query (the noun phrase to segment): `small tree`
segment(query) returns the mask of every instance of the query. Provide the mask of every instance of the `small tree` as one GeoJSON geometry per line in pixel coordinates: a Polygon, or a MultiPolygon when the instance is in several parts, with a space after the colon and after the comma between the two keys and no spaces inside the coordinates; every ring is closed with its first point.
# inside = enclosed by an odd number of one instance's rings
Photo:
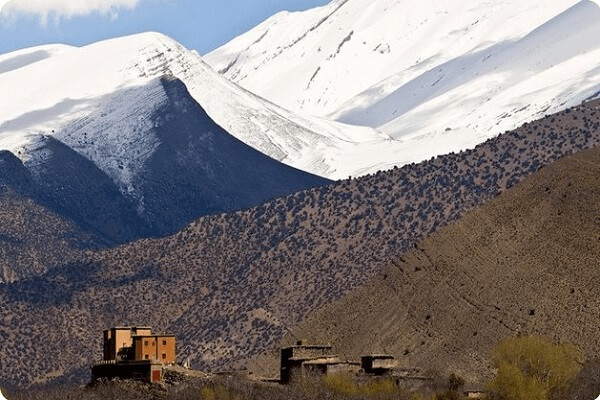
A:
{"type": "Polygon", "coordinates": [[[569,344],[553,344],[539,337],[530,336],[510,339],[499,343],[493,352],[493,362],[497,370],[497,375],[488,385],[493,397],[502,400],[558,400],[563,399],[573,381],[580,371],[580,353],[577,348],[569,344]]]}

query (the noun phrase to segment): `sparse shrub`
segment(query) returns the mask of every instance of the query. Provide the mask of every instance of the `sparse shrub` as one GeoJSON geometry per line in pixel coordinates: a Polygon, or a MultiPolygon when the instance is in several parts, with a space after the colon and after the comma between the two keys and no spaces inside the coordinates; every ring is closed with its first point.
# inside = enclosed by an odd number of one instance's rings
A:
{"type": "Polygon", "coordinates": [[[228,390],[224,387],[220,385],[216,385],[215,387],[206,387],[202,388],[201,393],[201,399],[206,400],[228,400],[230,397],[228,390]]]}

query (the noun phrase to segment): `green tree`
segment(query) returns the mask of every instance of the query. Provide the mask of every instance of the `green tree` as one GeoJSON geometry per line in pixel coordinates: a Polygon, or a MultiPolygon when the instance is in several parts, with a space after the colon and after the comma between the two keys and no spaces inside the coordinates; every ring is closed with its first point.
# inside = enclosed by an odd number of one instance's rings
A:
{"type": "Polygon", "coordinates": [[[499,343],[493,352],[493,362],[497,370],[496,376],[488,385],[493,398],[504,400],[560,400],[564,397],[573,381],[580,371],[580,351],[570,344],[554,344],[542,338],[534,336],[527,336],[510,339],[499,343]]]}

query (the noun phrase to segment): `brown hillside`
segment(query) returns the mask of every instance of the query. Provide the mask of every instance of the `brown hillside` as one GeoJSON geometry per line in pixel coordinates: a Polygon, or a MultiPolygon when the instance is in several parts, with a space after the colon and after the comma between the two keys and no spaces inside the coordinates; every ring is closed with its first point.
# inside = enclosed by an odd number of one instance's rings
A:
{"type": "Polygon", "coordinates": [[[0,381],[15,385],[47,380],[73,372],[87,378],[86,364],[99,357],[101,346],[98,332],[107,326],[121,324],[146,324],[178,334],[181,358],[190,356],[195,367],[214,370],[244,365],[238,361],[268,350],[310,312],[341,297],[381,271],[423,237],[453,221],[539,169],[563,156],[600,144],[600,101],[559,113],[493,139],[472,150],[440,157],[426,162],[291,195],[242,212],[203,218],[176,235],[161,240],[144,240],[112,250],[91,254],[40,276],[0,287],[0,307],[3,311],[0,321],[0,381]]]}
{"type": "Polygon", "coordinates": [[[600,149],[594,149],[564,159],[546,168],[504,194],[422,241],[410,252],[391,261],[391,266],[363,287],[312,315],[294,331],[294,335],[332,342],[347,356],[356,356],[365,351],[388,352],[394,354],[407,366],[416,366],[426,369],[433,367],[446,373],[457,372],[473,380],[480,379],[490,373],[488,357],[492,348],[499,340],[519,334],[539,334],[556,341],[569,341],[580,347],[591,359],[600,355],[600,332],[598,328],[600,307],[600,149]]]}
{"type": "Polygon", "coordinates": [[[26,276],[37,275],[44,272],[53,265],[63,264],[77,253],[77,248],[94,246],[94,239],[70,222],[41,206],[34,201],[9,189],[5,189],[0,184],[0,282],[10,282],[26,276]]]}

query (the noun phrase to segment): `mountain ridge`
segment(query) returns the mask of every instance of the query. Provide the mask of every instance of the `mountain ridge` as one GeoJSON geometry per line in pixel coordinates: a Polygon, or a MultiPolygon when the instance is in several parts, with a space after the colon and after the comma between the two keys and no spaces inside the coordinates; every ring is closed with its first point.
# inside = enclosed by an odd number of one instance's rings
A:
{"type": "MultiPolygon", "coordinates": [[[[270,199],[306,188],[326,184],[328,181],[281,164],[241,142],[219,127],[191,97],[184,84],[175,78],[161,78],[141,86],[110,94],[110,106],[120,113],[120,119],[106,121],[103,115],[107,108],[87,114],[64,129],[55,130],[54,135],[38,135],[27,144],[29,157],[24,163],[13,155],[9,158],[17,167],[0,170],[0,180],[19,181],[25,176],[29,185],[28,197],[78,225],[80,229],[98,238],[98,243],[114,245],[145,237],[158,237],[176,232],[198,217],[254,206],[270,199]]],[[[13,276],[20,276],[17,266],[13,276]]]]}
{"type": "MultiPolygon", "coordinates": [[[[63,139],[59,131],[75,128],[80,121],[99,124],[119,122],[120,115],[134,110],[136,101],[126,101],[120,108],[111,103],[120,101],[119,97],[164,76],[180,79],[186,86],[190,94],[215,122],[232,135],[250,146],[283,163],[322,176],[344,176],[345,171],[337,171],[338,165],[329,161],[329,149],[349,149],[357,142],[383,141],[388,137],[368,128],[348,126],[323,119],[304,117],[290,112],[243,89],[214,72],[196,52],[187,49],[169,37],[155,32],[148,32],[99,42],[78,48],[66,48],[58,52],[52,52],[53,46],[29,49],[28,52],[48,52],[47,57],[0,74],[0,85],[16,93],[10,98],[5,98],[0,107],[0,148],[11,151],[27,161],[27,144],[41,133],[63,139]],[[89,116],[95,113],[103,117],[89,120],[89,116]]],[[[130,127],[140,129],[144,121],[129,121],[130,127]]]]}
{"type": "Polygon", "coordinates": [[[389,260],[398,258],[425,236],[452,222],[559,158],[600,144],[600,103],[596,100],[548,117],[502,135],[466,152],[451,154],[421,163],[293,194],[244,211],[201,218],[176,234],[162,239],[144,240],[109,250],[84,254],[43,274],[0,287],[0,305],[5,311],[5,319],[0,319],[0,333],[4,356],[0,361],[0,379],[12,385],[26,385],[35,380],[45,381],[47,370],[82,380],[85,365],[96,358],[101,347],[100,338],[95,331],[107,326],[129,324],[150,324],[160,331],[174,332],[178,337],[180,357],[190,357],[193,367],[213,370],[247,367],[252,357],[270,350],[288,331],[311,312],[343,296],[389,266],[389,260]],[[62,349],[65,344],[59,337],[69,337],[68,351],[61,351],[59,357],[48,361],[40,347],[62,349]],[[63,332],[54,339],[40,336],[45,331],[63,332]],[[37,325],[39,334],[31,334],[30,325],[37,325]]]}

